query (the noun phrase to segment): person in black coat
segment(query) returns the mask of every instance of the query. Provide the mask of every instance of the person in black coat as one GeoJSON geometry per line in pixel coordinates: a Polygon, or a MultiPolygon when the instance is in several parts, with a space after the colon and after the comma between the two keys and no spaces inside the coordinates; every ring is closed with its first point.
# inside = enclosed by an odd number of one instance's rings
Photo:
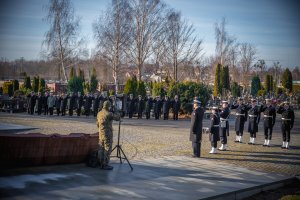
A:
{"type": "Polygon", "coordinates": [[[61,105],[62,101],[62,96],[60,95],[56,95],[55,105],[57,113],[57,116],[61,115],[60,114],[61,105]]]}
{"type": "Polygon", "coordinates": [[[96,117],[98,113],[99,109],[100,99],[100,95],[97,93],[95,93],[93,99],[93,113],[94,117],[96,117]]]}
{"type": "Polygon", "coordinates": [[[43,97],[43,101],[44,115],[48,115],[49,110],[48,109],[48,101],[49,93],[47,92],[45,92],[45,95],[43,97]]]}
{"type": "Polygon", "coordinates": [[[190,137],[190,139],[191,143],[192,141],[193,152],[193,156],[196,157],[200,157],[201,151],[202,130],[202,123],[204,114],[204,110],[201,106],[201,102],[198,98],[194,98],[193,105],[193,111],[191,117],[190,137]]]}
{"type": "Polygon", "coordinates": [[[209,139],[211,143],[211,147],[212,147],[210,152],[208,153],[213,154],[217,153],[216,149],[217,147],[217,143],[220,139],[219,135],[220,123],[220,117],[218,111],[219,110],[218,107],[214,107],[212,108],[211,121],[210,130],[209,139]]]}
{"type": "Polygon", "coordinates": [[[264,132],[265,140],[263,146],[269,146],[272,138],[272,130],[275,123],[276,117],[276,111],[275,107],[271,105],[272,100],[270,99],[266,99],[266,104],[261,107],[261,112],[263,112],[264,128],[264,132]]]}
{"type": "Polygon", "coordinates": [[[173,116],[173,120],[178,120],[178,115],[180,108],[181,104],[179,100],[178,95],[175,95],[174,99],[172,103],[173,116]]]}
{"type": "Polygon", "coordinates": [[[81,115],[81,111],[83,104],[83,97],[81,93],[82,92],[78,92],[77,94],[76,101],[77,106],[76,107],[77,109],[76,110],[77,116],[80,116],[81,115]]]}
{"type": "Polygon", "coordinates": [[[290,106],[289,102],[287,101],[286,101],[282,104],[284,105],[280,105],[277,110],[277,113],[282,115],[282,120],[281,127],[282,133],[283,143],[281,148],[285,148],[287,149],[289,148],[290,136],[290,132],[292,129],[294,125],[294,122],[295,116],[294,112],[290,106]]]}
{"type": "Polygon", "coordinates": [[[230,115],[230,110],[228,106],[228,101],[222,101],[222,109],[219,114],[220,114],[220,133],[221,146],[218,150],[225,151],[227,147],[227,136],[229,136],[229,124],[228,119],[230,115]]]}
{"type": "Polygon", "coordinates": [[[236,137],[235,142],[239,142],[242,143],[242,138],[244,129],[244,125],[247,120],[247,114],[248,108],[243,102],[243,98],[239,98],[238,100],[238,104],[235,104],[231,106],[231,109],[236,109],[235,129],[236,133],[236,137]]]}
{"type": "Polygon", "coordinates": [[[35,106],[36,96],[34,92],[33,91],[27,96],[28,100],[28,106],[29,110],[28,108],[28,113],[32,115],[34,114],[34,110],[35,106]]]}
{"type": "Polygon", "coordinates": [[[75,105],[76,101],[76,95],[72,92],[70,93],[69,106],[69,116],[73,116],[73,111],[75,107],[76,103],[75,105]]]}
{"type": "Polygon", "coordinates": [[[154,110],[155,118],[157,121],[160,117],[161,113],[162,102],[160,98],[160,96],[157,96],[155,100],[154,101],[154,110]]]}
{"type": "Polygon", "coordinates": [[[248,131],[250,134],[250,141],[247,143],[253,145],[255,144],[256,134],[258,131],[258,126],[260,119],[260,109],[257,105],[257,103],[256,99],[253,99],[251,100],[252,104],[249,108],[250,108],[248,112],[249,121],[248,124],[248,131]]]}
{"type": "Polygon", "coordinates": [[[62,116],[65,116],[66,112],[67,105],[69,96],[67,94],[63,94],[62,96],[61,109],[60,108],[62,116]]]}
{"type": "Polygon", "coordinates": [[[87,118],[90,114],[92,102],[93,98],[91,94],[90,93],[84,97],[85,102],[84,105],[84,111],[87,118]]]}
{"type": "Polygon", "coordinates": [[[128,112],[129,118],[132,118],[135,110],[135,102],[136,102],[134,98],[133,99],[133,94],[130,94],[128,100],[127,99],[128,105],[128,112]]]}
{"type": "Polygon", "coordinates": [[[164,120],[168,120],[169,116],[170,102],[169,97],[167,96],[165,96],[165,98],[163,102],[163,118],[164,120]]]}
{"type": "Polygon", "coordinates": [[[142,116],[144,108],[144,100],[143,100],[141,95],[139,95],[138,98],[137,103],[137,107],[138,119],[142,119],[142,116]]]}
{"type": "Polygon", "coordinates": [[[36,97],[35,105],[37,113],[39,114],[37,115],[41,115],[42,112],[42,108],[43,98],[40,92],[38,92],[38,95],[36,97]]]}
{"type": "Polygon", "coordinates": [[[145,101],[145,107],[146,119],[150,119],[150,115],[153,103],[153,100],[151,96],[149,95],[148,95],[145,101]]]}

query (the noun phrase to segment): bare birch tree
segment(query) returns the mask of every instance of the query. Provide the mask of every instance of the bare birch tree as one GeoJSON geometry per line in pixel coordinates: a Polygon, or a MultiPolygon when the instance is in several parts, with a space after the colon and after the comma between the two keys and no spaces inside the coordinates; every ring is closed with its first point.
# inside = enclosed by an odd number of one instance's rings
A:
{"type": "Polygon", "coordinates": [[[131,32],[130,19],[131,21],[130,12],[131,10],[126,0],[116,0],[112,2],[112,6],[107,8],[104,16],[100,17],[97,22],[93,24],[95,38],[96,38],[98,50],[98,55],[103,58],[108,62],[111,67],[113,74],[112,74],[116,88],[115,87],[116,91],[119,91],[119,81],[121,69],[121,64],[125,57],[125,51],[130,43],[131,42],[130,37],[131,32]]]}
{"type": "Polygon", "coordinates": [[[45,35],[45,39],[42,45],[46,45],[47,47],[48,56],[53,59],[58,61],[64,77],[65,81],[68,81],[66,70],[69,66],[66,66],[68,61],[73,58],[79,55],[78,53],[83,53],[79,47],[83,43],[83,39],[78,39],[79,25],[79,18],[74,16],[74,9],[70,1],[71,0],[50,0],[48,5],[46,6],[48,13],[45,19],[50,25],[50,29],[45,35]]]}
{"type": "Polygon", "coordinates": [[[247,43],[241,43],[239,46],[240,61],[239,61],[241,68],[242,74],[241,72],[242,78],[242,82],[245,88],[246,86],[247,88],[249,81],[249,76],[252,64],[256,58],[255,56],[257,51],[254,45],[247,43]]]}
{"type": "Polygon", "coordinates": [[[215,31],[216,47],[215,52],[216,50],[216,56],[217,62],[221,64],[222,66],[227,65],[229,65],[230,57],[230,55],[231,51],[236,39],[229,35],[227,31],[226,30],[226,18],[222,18],[222,21],[219,23],[221,24],[215,23],[215,31]]]}
{"type": "Polygon", "coordinates": [[[174,12],[170,12],[167,18],[166,32],[167,36],[167,45],[168,51],[167,56],[172,64],[173,68],[173,78],[177,83],[178,77],[178,66],[184,63],[186,64],[195,62],[199,57],[202,50],[201,43],[202,45],[202,40],[198,39],[194,34],[195,30],[193,25],[188,23],[186,20],[182,20],[180,12],[176,12],[172,11],[174,12]]]}
{"type": "Polygon", "coordinates": [[[151,54],[151,46],[156,37],[160,34],[160,30],[163,20],[162,14],[165,8],[165,4],[158,0],[153,0],[149,1],[145,0],[131,0],[130,2],[132,10],[131,15],[132,13],[132,27],[133,29],[131,33],[133,39],[132,44],[128,49],[127,53],[131,60],[137,67],[137,76],[138,80],[141,80],[142,72],[144,63],[146,59],[148,59],[151,54]]]}

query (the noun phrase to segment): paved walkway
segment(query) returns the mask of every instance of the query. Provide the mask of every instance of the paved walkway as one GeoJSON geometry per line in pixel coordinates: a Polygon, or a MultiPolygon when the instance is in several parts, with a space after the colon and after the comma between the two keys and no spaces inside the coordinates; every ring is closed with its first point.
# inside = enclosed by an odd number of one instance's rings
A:
{"type": "Polygon", "coordinates": [[[13,169],[2,171],[0,178],[0,192],[3,199],[78,199],[185,199],[200,199],[261,185],[289,178],[280,174],[251,170],[220,162],[201,158],[194,158],[186,156],[169,156],[156,159],[135,160],[131,162],[135,170],[131,171],[127,163],[119,164],[116,158],[112,159],[112,165],[115,167],[113,171],[104,171],[97,168],[89,168],[82,164],[71,165],[49,166],[19,169],[13,169]]]}
{"type": "Polygon", "coordinates": [[[14,124],[4,123],[0,123],[0,133],[9,133],[13,132],[14,133],[19,132],[32,130],[37,128],[29,126],[14,124]]]}

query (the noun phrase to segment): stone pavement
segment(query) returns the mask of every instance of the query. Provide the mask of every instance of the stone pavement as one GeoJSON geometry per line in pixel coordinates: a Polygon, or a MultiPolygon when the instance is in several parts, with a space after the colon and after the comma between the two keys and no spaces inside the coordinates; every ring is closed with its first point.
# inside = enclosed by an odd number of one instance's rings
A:
{"type": "Polygon", "coordinates": [[[37,128],[34,127],[21,125],[15,124],[4,123],[0,123],[0,134],[3,133],[7,133],[14,132],[14,133],[18,132],[32,130],[37,128]]]}
{"type": "Polygon", "coordinates": [[[261,190],[263,185],[276,181],[285,180],[290,177],[279,174],[250,170],[221,162],[202,158],[194,158],[186,156],[166,156],[166,157],[138,160],[133,160],[131,163],[134,169],[131,171],[127,163],[119,164],[116,158],[111,159],[115,170],[109,171],[104,171],[97,168],[90,168],[82,164],[68,165],[48,166],[28,168],[10,169],[1,171],[0,182],[0,189],[1,199],[77,199],[185,199],[201,199],[231,192],[231,197],[227,196],[222,199],[241,199],[254,193],[246,188],[256,187],[256,192],[261,190]],[[245,192],[239,193],[240,189],[245,192]]]}

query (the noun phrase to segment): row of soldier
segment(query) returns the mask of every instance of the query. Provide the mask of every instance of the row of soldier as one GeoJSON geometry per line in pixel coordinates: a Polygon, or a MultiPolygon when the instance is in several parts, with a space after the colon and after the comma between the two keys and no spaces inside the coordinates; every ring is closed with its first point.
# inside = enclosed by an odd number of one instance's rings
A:
{"type": "MultiPolygon", "coordinates": [[[[113,95],[108,98],[105,93],[102,94],[96,93],[93,95],[90,93],[86,95],[82,95],[80,92],[74,93],[55,95],[51,91],[50,93],[46,92],[43,96],[39,91],[36,96],[32,91],[27,97],[28,113],[32,115],[36,113],[40,116],[43,111],[44,115],[53,115],[54,107],[58,116],[60,115],[65,116],[66,114],[66,110],[68,110],[69,117],[73,115],[75,109],[77,116],[80,116],[82,112],[82,107],[84,115],[88,116],[92,113],[95,118],[98,112],[102,109],[104,101],[108,100],[113,104],[112,108],[117,107],[120,111],[120,105],[116,105],[117,101],[116,97],[113,95]]],[[[169,112],[171,108],[173,112],[173,119],[178,121],[178,115],[180,107],[180,103],[179,99],[177,95],[171,100],[166,95],[162,100],[159,95],[155,98],[152,98],[149,94],[144,100],[140,94],[138,98],[134,98],[132,94],[130,94],[127,100],[127,106],[126,113],[130,119],[133,117],[134,113],[137,113],[137,117],[138,119],[142,118],[144,112],[146,116],[146,119],[150,119],[152,108],[154,115],[155,119],[160,119],[162,113],[164,121],[169,119],[169,112]]]]}
{"type": "Polygon", "coordinates": [[[250,135],[250,139],[248,144],[253,145],[256,143],[256,135],[258,131],[258,125],[260,121],[261,117],[261,112],[263,117],[264,137],[264,142],[263,146],[269,147],[272,139],[272,134],[274,125],[276,121],[276,113],[280,114],[282,115],[281,120],[282,144],[282,148],[289,149],[290,136],[290,132],[293,127],[295,117],[294,112],[289,103],[286,101],[279,105],[278,106],[272,105],[272,99],[266,99],[265,103],[259,106],[256,99],[252,99],[250,104],[245,104],[242,98],[239,98],[237,102],[230,105],[227,101],[222,101],[222,110],[217,107],[213,107],[212,110],[210,132],[210,139],[212,148],[210,153],[216,153],[217,141],[221,140],[221,146],[218,150],[224,151],[227,147],[227,136],[229,136],[229,124],[228,120],[230,113],[230,108],[236,110],[235,117],[235,134],[236,132],[235,142],[242,143],[243,134],[244,130],[244,125],[248,118],[248,131],[250,135]]]}

